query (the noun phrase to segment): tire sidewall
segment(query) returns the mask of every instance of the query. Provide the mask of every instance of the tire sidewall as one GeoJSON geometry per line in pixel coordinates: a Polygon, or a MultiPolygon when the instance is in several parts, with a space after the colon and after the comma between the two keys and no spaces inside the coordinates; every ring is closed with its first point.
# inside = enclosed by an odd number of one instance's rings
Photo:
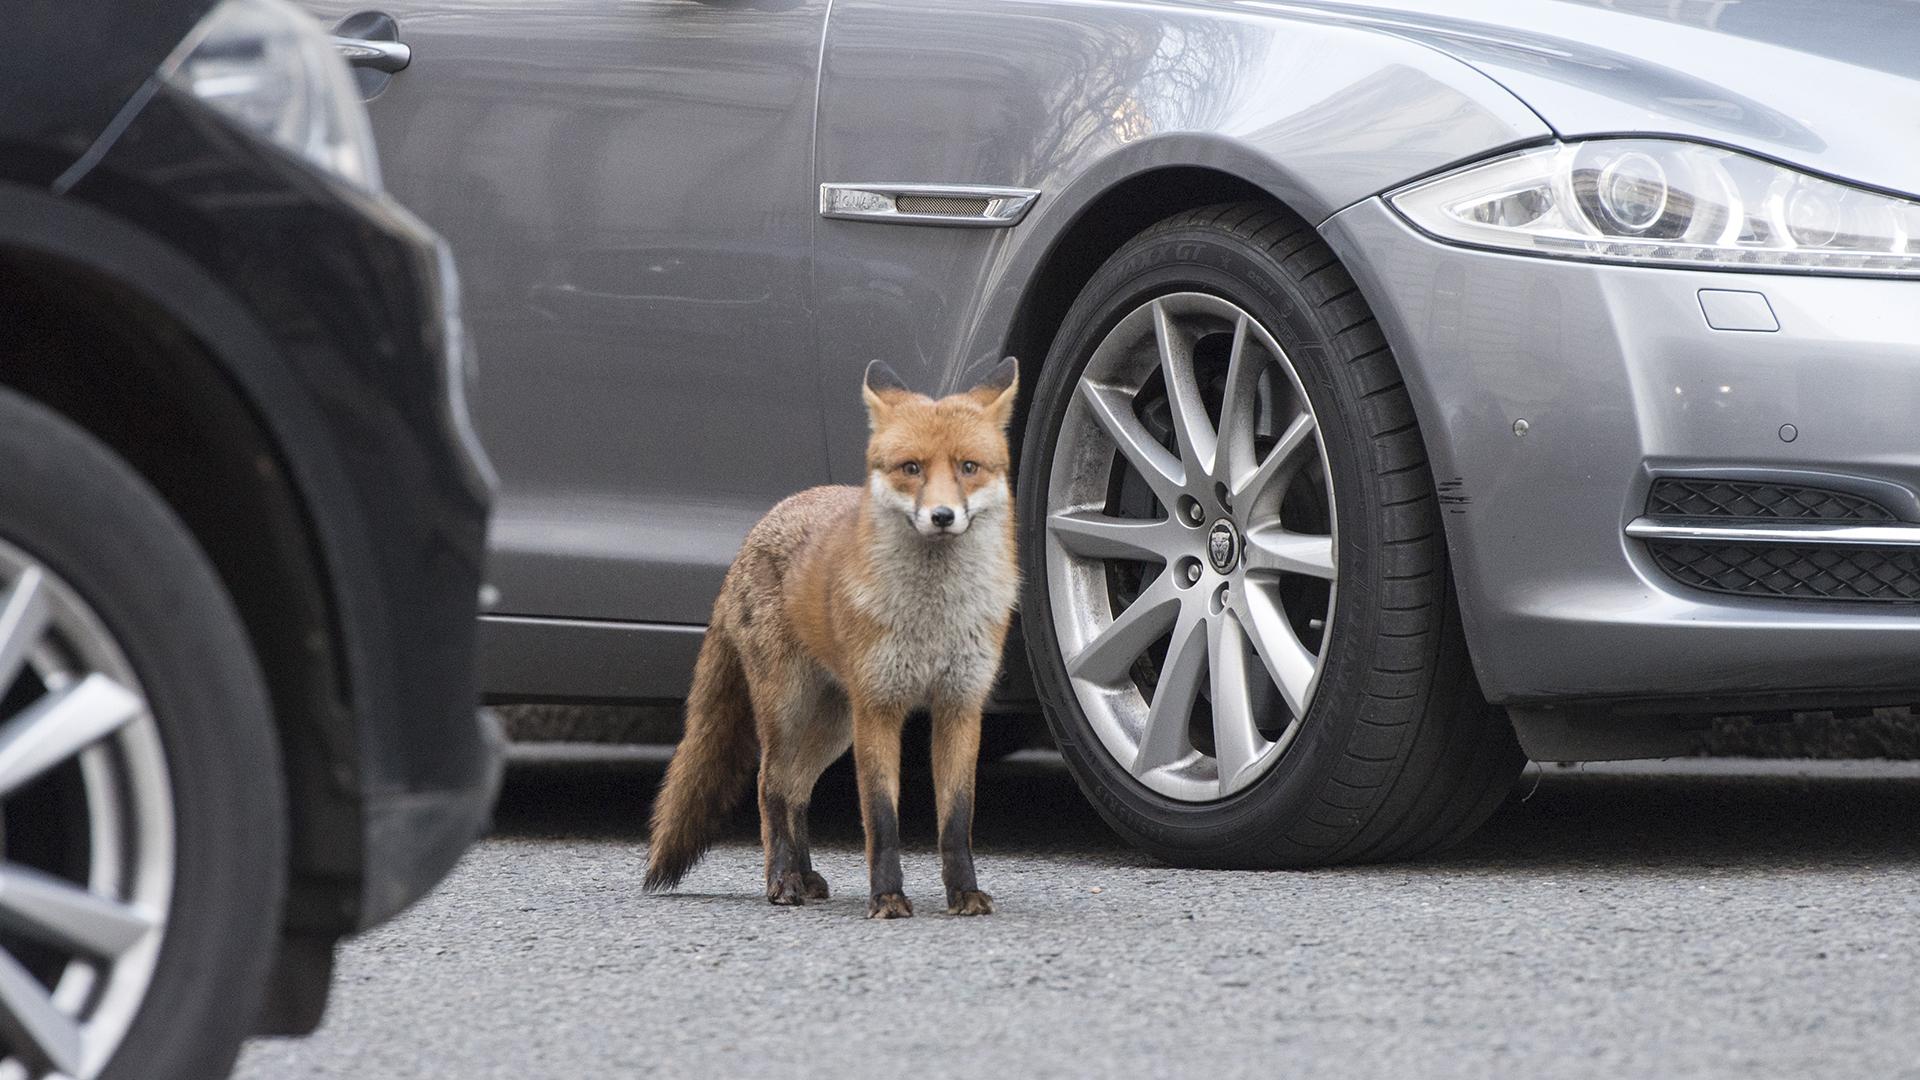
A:
{"type": "Polygon", "coordinates": [[[164,748],[175,822],[173,894],[162,945],[146,998],[102,1077],[181,1078],[223,1074],[253,1020],[273,959],[287,872],[284,781],[265,683],[233,603],[188,529],[141,476],[93,436],[36,403],[0,388],[0,537],[50,568],[93,609],[138,676],[164,748]]]}
{"type": "Polygon", "coordinates": [[[1377,489],[1362,481],[1376,470],[1356,404],[1364,393],[1331,344],[1339,327],[1322,326],[1303,290],[1262,251],[1205,225],[1193,224],[1149,233],[1124,247],[1096,273],[1070,310],[1040,373],[1023,443],[1020,518],[1023,525],[1023,629],[1049,725],[1076,779],[1109,823],[1131,840],[1157,854],[1197,865],[1244,863],[1249,846],[1273,847],[1273,822],[1293,819],[1311,809],[1350,741],[1357,711],[1339,705],[1357,700],[1369,663],[1378,620],[1372,601],[1378,560],[1377,489]],[[1334,613],[1335,636],[1316,694],[1293,745],[1249,788],[1213,803],[1172,800],[1142,785],[1112,758],[1089,723],[1070,685],[1056,635],[1047,584],[1045,534],[1048,471],[1067,407],[1096,346],[1128,312],[1155,297],[1185,290],[1213,294],[1241,306],[1272,334],[1294,364],[1316,416],[1335,489],[1339,576],[1334,613]]]}

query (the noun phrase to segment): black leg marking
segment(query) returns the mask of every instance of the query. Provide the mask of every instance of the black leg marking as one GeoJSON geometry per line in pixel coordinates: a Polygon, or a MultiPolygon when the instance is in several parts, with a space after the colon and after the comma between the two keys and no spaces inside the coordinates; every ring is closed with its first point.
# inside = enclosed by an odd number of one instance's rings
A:
{"type": "Polygon", "coordinates": [[[792,828],[792,814],[784,798],[769,793],[763,797],[763,813],[767,818],[769,845],[767,864],[766,889],[769,902],[779,905],[801,906],[806,900],[802,869],[806,856],[803,846],[797,846],[792,828]]]}
{"type": "Polygon", "coordinates": [[[971,848],[972,797],[966,793],[954,795],[947,809],[940,836],[940,848],[943,882],[945,886],[949,906],[955,905],[960,892],[977,890],[978,886],[971,848]]]}
{"type": "Polygon", "coordinates": [[[810,841],[808,827],[808,803],[791,804],[788,810],[789,832],[793,854],[792,868],[800,877],[802,894],[806,900],[826,900],[830,895],[828,885],[824,878],[812,869],[810,855],[810,841]]]}
{"type": "Polygon", "coordinates": [[[896,808],[883,794],[877,792],[869,808],[872,835],[871,892],[876,895],[902,892],[903,886],[900,856],[899,826],[896,808]]]}
{"type": "Polygon", "coordinates": [[[876,791],[872,794],[868,809],[870,856],[870,891],[869,916],[875,918],[893,918],[911,916],[911,904],[904,895],[898,820],[896,808],[883,792],[876,791]]]}
{"type": "Polygon", "coordinates": [[[988,915],[993,911],[991,897],[979,889],[974,864],[971,843],[972,797],[970,793],[959,793],[952,797],[941,827],[940,844],[943,882],[945,886],[948,913],[958,915],[988,915]]]}

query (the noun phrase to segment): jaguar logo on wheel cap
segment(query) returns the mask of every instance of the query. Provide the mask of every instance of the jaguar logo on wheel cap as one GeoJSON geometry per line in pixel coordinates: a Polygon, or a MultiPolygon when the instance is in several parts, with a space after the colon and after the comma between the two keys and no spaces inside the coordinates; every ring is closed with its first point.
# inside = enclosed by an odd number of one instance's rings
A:
{"type": "Polygon", "coordinates": [[[1238,558],[1239,540],[1238,533],[1230,522],[1222,520],[1215,523],[1208,534],[1208,544],[1210,561],[1216,571],[1224,573],[1232,569],[1238,558]]]}

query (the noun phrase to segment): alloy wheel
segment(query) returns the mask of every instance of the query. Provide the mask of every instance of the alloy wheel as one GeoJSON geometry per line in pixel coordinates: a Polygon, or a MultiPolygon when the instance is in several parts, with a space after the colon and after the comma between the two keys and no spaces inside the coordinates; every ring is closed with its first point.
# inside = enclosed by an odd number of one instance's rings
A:
{"type": "Polygon", "coordinates": [[[1255,782],[1283,757],[1309,715],[1332,634],[1337,546],[1332,486],[1317,419],[1297,371],[1272,335],[1241,307],[1210,293],[1180,292],[1147,300],[1120,319],[1091,352],[1057,437],[1046,492],[1045,557],[1052,622],[1074,695],[1108,754],[1146,788],[1177,801],[1204,802],[1231,796],[1255,782]]]}
{"type": "Polygon", "coordinates": [[[100,1072],[124,1038],[152,982],[173,889],[175,867],[173,801],[162,741],[137,677],[102,620],[51,568],[0,540],[0,1080],[45,1076],[90,1077],[100,1072]]]}

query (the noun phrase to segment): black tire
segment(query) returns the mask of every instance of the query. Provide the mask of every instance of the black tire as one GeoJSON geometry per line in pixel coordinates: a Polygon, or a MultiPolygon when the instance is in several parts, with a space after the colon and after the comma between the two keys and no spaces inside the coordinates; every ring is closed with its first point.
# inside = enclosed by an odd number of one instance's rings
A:
{"type": "Polygon", "coordinates": [[[1156,224],[1123,246],[1096,272],[1072,306],[1036,379],[1022,447],[1019,497],[1024,585],[1023,626],[1048,722],[1076,780],[1107,821],[1127,839],[1165,861],[1188,866],[1270,868],[1409,858],[1454,844],[1483,822],[1503,800],[1525,760],[1503,711],[1486,705],[1472,671],[1454,598],[1435,490],[1415,416],[1394,359],[1352,280],[1311,227],[1281,207],[1241,202],[1183,213],[1156,224]],[[1207,292],[1230,301],[1259,320],[1291,357],[1317,415],[1337,503],[1339,575],[1333,637],[1315,698],[1285,755],[1251,786],[1211,803],[1174,801],[1137,782],[1102,745],[1069,684],[1053,621],[1045,557],[1048,469],[1068,406],[1095,347],[1127,312],[1155,297],[1181,291],[1207,292]]]}
{"type": "Polygon", "coordinates": [[[265,682],[232,601],[203,551],[160,495],[98,439],[37,403],[0,388],[0,536],[60,576],[97,614],[142,682],[165,752],[175,820],[173,901],[149,990],[103,1077],[147,1080],[202,1080],[227,1074],[253,1022],[273,963],[287,872],[285,799],[280,759],[265,682]]]}

